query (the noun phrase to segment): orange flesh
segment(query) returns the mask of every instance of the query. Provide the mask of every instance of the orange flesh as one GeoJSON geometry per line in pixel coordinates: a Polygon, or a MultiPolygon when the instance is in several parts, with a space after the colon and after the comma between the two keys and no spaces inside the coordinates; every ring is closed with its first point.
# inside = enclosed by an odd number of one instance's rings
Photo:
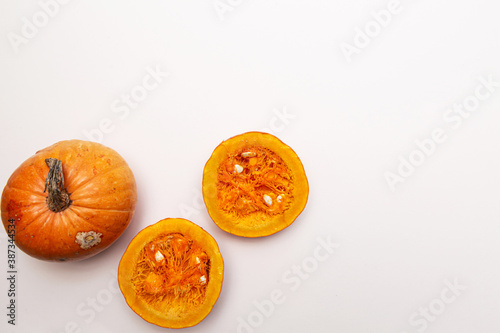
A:
{"type": "Polygon", "coordinates": [[[290,171],[282,159],[274,152],[266,148],[258,146],[249,146],[230,153],[219,167],[218,172],[217,192],[219,207],[224,211],[237,217],[247,216],[254,213],[263,213],[269,215],[281,214],[288,208],[292,200],[293,180],[290,171]]]}
{"type": "Polygon", "coordinates": [[[203,249],[187,237],[179,233],[173,233],[160,236],[146,245],[141,251],[132,280],[136,293],[148,303],[164,309],[167,307],[171,310],[175,308],[178,313],[185,312],[202,303],[205,297],[206,288],[209,281],[210,261],[203,249]]]}

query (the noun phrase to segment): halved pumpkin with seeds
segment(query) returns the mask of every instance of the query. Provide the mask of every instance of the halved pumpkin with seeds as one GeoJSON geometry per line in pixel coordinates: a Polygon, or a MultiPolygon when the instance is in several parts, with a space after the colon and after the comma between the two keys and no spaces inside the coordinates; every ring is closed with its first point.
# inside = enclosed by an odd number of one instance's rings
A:
{"type": "Polygon", "coordinates": [[[308,182],[301,160],[291,148],[276,137],[270,134],[259,132],[247,132],[224,141],[215,149],[205,166],[203,176],[203,197],[209,214],[213,220],[221,229],[238,236],[251,237],[269,236],[289,226],[300,215],[307,203],[309,189],[308,182]]]}
{"type": "Polygon", "coordinates": [[[142,230],[131,242],[125,252],[119,264],[118,279],[119,285],[127,303],[137,314],[150,323],[169,328],[181,328],[193,326],[202,321],[211,311],[219,296],[222,287],[224,266],[222,257],[217,244],[213,237],[200,227],[186,219],[170,218],[161,221],[142,230]]]}

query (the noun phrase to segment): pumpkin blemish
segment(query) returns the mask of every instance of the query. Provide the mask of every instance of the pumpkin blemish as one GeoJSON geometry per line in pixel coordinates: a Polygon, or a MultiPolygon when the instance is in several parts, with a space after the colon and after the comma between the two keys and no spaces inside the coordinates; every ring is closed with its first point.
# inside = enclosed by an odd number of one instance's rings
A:
{"type": "Polygon", "coordinates": [[[81,249],[88,249],[100,243],[101,239],[102,233],[97,233],[94,231],[90,231],[86,232],[78,232],[76,236],[75,242],[80,245],[81,249]]]}

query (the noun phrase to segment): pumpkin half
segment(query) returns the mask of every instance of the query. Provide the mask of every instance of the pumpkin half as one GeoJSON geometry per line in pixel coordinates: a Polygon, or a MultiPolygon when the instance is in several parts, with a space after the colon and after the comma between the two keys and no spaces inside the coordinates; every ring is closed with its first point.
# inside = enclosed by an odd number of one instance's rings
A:
{"type": "Polygon", "coordinates": [[[296,219],[306,206],[309,190],[308,181],[302,164],[298,156],[291,148],[276,137],[270,134],[259,132],[247,132],[224,141],[215,149],[205,166],[203,174],[203,198],[209,214],[215,223],[222,229],[232,234],[247,237],[258,237],[271,235],[289,226],[296,219]]]}
{"type": "Polygon", "coordinates": [[[118,277],[119,286],[127,303],[133,311],[148,322],[162,327],[173,328],[182,328],[194,326],[203,320],[211,311],[219,296],[222,287],[224,267],[223,260],[216,242],[212,236],[200,227],[188,220],[177,218],[167,218],[140,231],[130,243],[119,264],[118,277]]]}
{"type": "Polygon", "coordinates": [[[38,152],[19,166],[10,177],[3,191],[1,201],[1,217],[5,228],[20,250],[38,259],[53,261],[79,260],[95,255],[110,246],[125,230],[133,216],[136,204],[136,185],[133,173],[125,161],[116,151],[97,143],[78,140],[68,140],[59,142],[38,152]]]}

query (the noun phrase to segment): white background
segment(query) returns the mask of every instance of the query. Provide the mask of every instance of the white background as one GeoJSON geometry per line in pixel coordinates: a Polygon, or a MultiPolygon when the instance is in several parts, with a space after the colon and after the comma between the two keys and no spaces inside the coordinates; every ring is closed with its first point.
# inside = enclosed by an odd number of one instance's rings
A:
{"type": "Polygon", "coordinates": [[[49,263],[36,260],[18,251],[17,317],[15,327],[7,324],[7,235],[0,237],[0,327],[1,332],[162,332],[167,331],[142,320],[127,306],[120,292],[116,292],[115,272],[124,249],[139,230],[166,217],[186,217],[206,229],[218,242],[226,264],[222,294],[208,318],[187,332],[395,332],[499,332],[500,292],[499,150],[500,134],[499,5],[494,1],[403,0],[399,2],[350,0],[298,1],[285,0],[123,1],[71,1],[51,7],[52,17],[46,15],[38,1],[0,1],[0,132],[1,148],[0,181],[4,183],[17,166],[36,151],[66,138],[88,139],[87,132],[107,122],[102,143],[116,150],[127,160],[137,179],[139,199],[136,214],[129,228],[113,246],[93,259],[72,263],[49,263]],[[223,232],[211,221],[200,199],[202,170],[213,149],[223,140],[246,131],[266,128],[292,147],[302,159],[311,186],[308,206],[292,226],[273,236],[260,239],[243,239],[223,232]],[[134,107],[116,114],[116,108],[123,94],[138,93],[149,68],[170,73],[134,107]],[[445,137],[424,156],[415,141],[426,142],[437,128],[445,137]],[[320,263],[314,255],[320,239],[339,244],[331,254],[322,250],[320,263]],[[468,101],[474,110],[458,120],[452,106],[468,101]],[[282,293],[281,303],[269,306],[270,293],[282,293]],[[388,171],[399,178],[392,188],[386,179],[388,171]],[[489,92],[481,83],[481,78],[495,82],[489,92]],[[357,51],[348,57],[342,50],[348,44],[357,51]],[[379,13],[388,7],[395,9],[390,18],[379,13]],[[411,157],[418,167],[402,167],[411,157]],[[479,101],[475,96],[476,89],[488,96],[479,101]],[[267,304],[264,315],[256,304],[267,304]],[[371,36],[363,38],[365,27],[371,36]]]}

